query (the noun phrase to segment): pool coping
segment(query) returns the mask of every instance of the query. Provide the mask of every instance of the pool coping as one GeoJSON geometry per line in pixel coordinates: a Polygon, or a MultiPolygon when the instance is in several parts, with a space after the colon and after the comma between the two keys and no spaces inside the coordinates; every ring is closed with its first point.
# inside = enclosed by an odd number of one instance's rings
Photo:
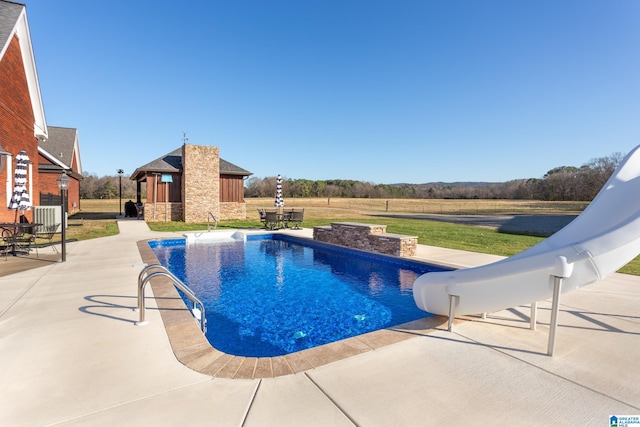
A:
{"type": "MultiPolygon", "coordinates": [[[[157,307],[163,321],[171,347],[177,359],[184,365],[197,372],[219,378],[246,379],[270,378],[289,375],[309,370],[360,354],[366,353],[393,344],[433,332],[448,321],[447,317],[434,315],[396,326],[371,332],[309,349],[274,357],[253,357],[237,356],[225,353],[212,346],[204,335],[170,279],[163,277],[159,277],[150,282],[157,307]]],[[[155,239],[138,240],[137,245],[143,262],[147,264],[160,264],[148,243],[155,239]]]]}

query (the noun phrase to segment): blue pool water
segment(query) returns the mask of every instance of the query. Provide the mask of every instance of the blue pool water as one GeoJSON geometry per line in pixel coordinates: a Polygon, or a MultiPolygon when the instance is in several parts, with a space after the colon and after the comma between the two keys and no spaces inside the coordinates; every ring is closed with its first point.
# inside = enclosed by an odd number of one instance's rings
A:
{"type": "Polygon", "coordinates": [[[228,354],[257,357],[272,357],[290,353],[425,317],[426,313],[418,309],[413,301],[412,286],[416,276],[429,271],[440,271],[442,268],[421,263],[341,248],[289,236],[275,235],[247,236],[247,241],[227,241],[216,243],[187,245],[184,239],[157,241],[150,244],[159,261],[192,289],[205,305],[207,316],[207,338],[214,347],[228,354]]]}

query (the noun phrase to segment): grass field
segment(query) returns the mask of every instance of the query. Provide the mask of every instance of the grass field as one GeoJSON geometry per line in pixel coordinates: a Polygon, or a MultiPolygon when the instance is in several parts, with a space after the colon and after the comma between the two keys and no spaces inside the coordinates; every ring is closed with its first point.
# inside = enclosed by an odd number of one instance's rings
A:
{"type": "Polygon", "coordinates": [[[81,211],[69,217],[69,226],[66,234],[68,239],[84,240],[118,234],[118,230],[116,217],[119,213],[119,199],[97,200],[81,200],[81,211]]]}
{"type": "MultiPolygon", "coordinates": [[[[516,254],[541,241],[542,237],[505,233],[489,228],[424,220],[372,217],[371,212],[471,214],[579,214],[587,203],[496,200],[436,200],[311,198],[307,199],[289,199],[285,201],[288,208],[295,207],[305,209],[304,227],[310,228],[320,225],[328,225],[333,221],[349,221],[386,224],[388,233],[393,233],[417,236],[420,244],[506,256],[516,254]]],[[[81,212],[71,217],[68,237],[80,240],[117,234],[116,216],[120,212],[119,199],[104,200],[81,200],[81,212]]],[[[257,209],[273,207],[273,198],[247,198],[247,220],[221,221],[218,228],[257,228],[261,226],[257,209]]],[[[150,228],[159,231],[182,231],[207,229],[207,223],[187,224],[180,222],[149,223],[150,228]]],[[[628,274],[640,275],[640,256],[619,271],[628,274]]]]}
{"type": "MultiPolygon", "coordinates": [[[[578,214],[587,206],[588,202],[550,202],[526,200],[460,200],[438,199],[381,199],[359,198],[289,198],[285,201],[288,208],[302,207],[301,208],[323,211],[327,210],[335,212],[346,211],[413,213],[449,214],[555,214],[559,213],[578,214]]],[[[247,212],[258,208],[273,207],[274,198],[246,198],[247,212]]]]}

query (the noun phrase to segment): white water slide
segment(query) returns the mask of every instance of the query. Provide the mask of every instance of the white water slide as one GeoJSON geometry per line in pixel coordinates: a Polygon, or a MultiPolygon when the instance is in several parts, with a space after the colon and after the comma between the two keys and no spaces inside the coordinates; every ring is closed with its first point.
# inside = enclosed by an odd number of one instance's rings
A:
{"type": "Polygon", "coordinates": [[[589,206],[572,222],[545,240],[525,251],[500,261],[482,266],[452,271],[427,273],[418,277],[413,286],[414,299],[419,308],[430,313],[442,315],[465,315],[492,312],[548,299],[553,297],[555,278],[562,278],[562,292],[568,292],[602,279],[625,265],[640,253],[640,145],[627,155],[589,206]]]}

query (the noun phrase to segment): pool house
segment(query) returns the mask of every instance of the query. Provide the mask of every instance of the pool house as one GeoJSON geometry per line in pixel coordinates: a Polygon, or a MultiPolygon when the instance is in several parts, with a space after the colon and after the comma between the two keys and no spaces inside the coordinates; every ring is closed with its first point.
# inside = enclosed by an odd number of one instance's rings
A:
{"type": "Polygon", "coordinates": [[[244,199],[244,180],[253,173],[220,158],[219,147],[184,144],[183,146],[136,169],[129,179],[137,182],[137,204],[142,205],[142,186],[146,184],[146,201],[143,215],[145,222],[166,221],[203,222],[214,220],[246,219],[246,207],[244,199]]]}

